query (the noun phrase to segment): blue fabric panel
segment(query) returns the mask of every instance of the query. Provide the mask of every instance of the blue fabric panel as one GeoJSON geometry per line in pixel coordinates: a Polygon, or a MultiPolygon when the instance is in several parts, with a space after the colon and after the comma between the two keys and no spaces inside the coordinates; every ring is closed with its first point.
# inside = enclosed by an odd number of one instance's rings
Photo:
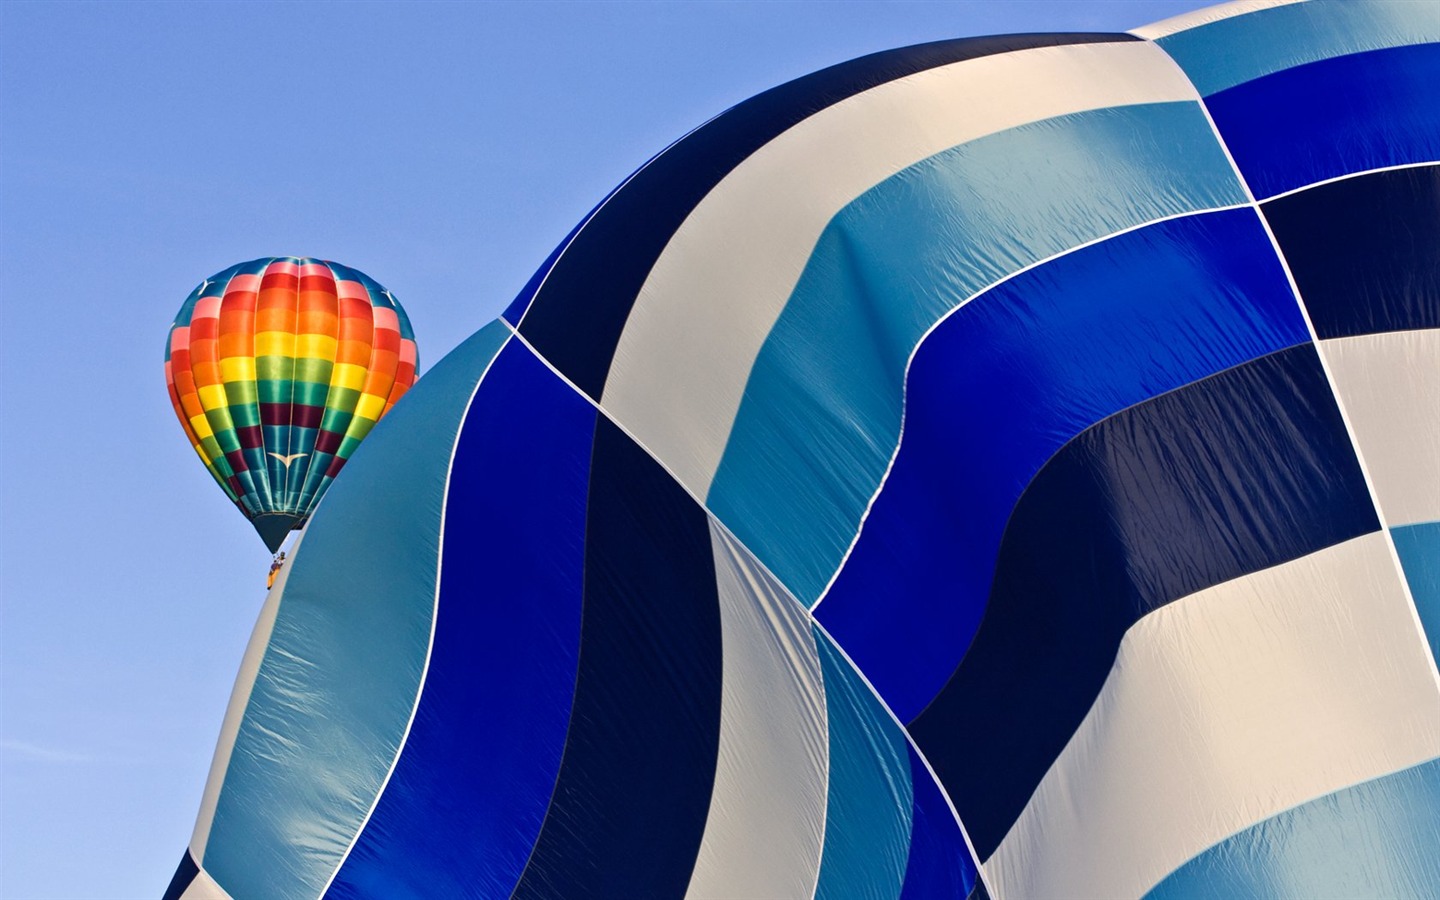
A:
{"type": "Polygon", "coordinates": [[[824,69],[752,97],[692,131],[645,166],[603,204],[561,255],[520,324],[522,333],[547,359],[590,396],[599,399],[623,327],[643,282],[676,229],[710,190],[757,149],[802,120],[861,91],[932,68],[974,58],[1033,47],[1136,40],[1133,36],[1110,34],[1037,34],[996,36],[943,41],[877,53],[824,69]]]}
{"type": "Polygon", "coordinates": [[[1062,448],[1037,475],[1015,508],[1002,541],[988,607],[972,646],[947,686],[909,728],[946,788],[982,861],[989,858],[1100,693],[1126,629],[1152,610],[1205,588],[1283,563],[1379,528],[1377,516],[1315,348],[1308,343],[1238,366],[1123,411],[1094,426],[1062,448]]]}
{"type": "Polygon", "coordinates": [[[902,720],[909,721],[935,696],[959,663],[983,615],[1002,533],[1020,494],[1049,457],[1083,429],[1121,409],[1256,357],[1309,340],[1308,332],[1272,247],[1252,209],[1237,209],[1172,220],[1114,237],[1033,269],[980,296],[941,324],[916,352],[907,383],[905,433],[895,462],[845,566],[815,613],[902,720]]]}
{"type": "Polygon", "coordinates": [[[1264,204],[1263,209],[1298,285],[1317,334],[1321,339],[1393,331],[1440,328],[1440,166],[1381,171],[1313,187],[1264,204]]]}
{"type": "Polygon", "coordinates": [[[318,508],[293,559],[270,639],[234,744],[201,866],[235,897],[315,898],[333,873],[375,801],[414,708],[429,645],[435,597],[441,516],[452,449],[474,385],[510,333],[493,322],[443,359],[372,432],[318,508]]]}
{"type": "Polygon", "coordinates": [[[1392,536],[1414,600],[1428,639],[1433,658],[1440,660],[1440,521],[1392,528],[1392,536]]]}
{"type": "Polygon", "coordinates": [[[161,900],[179,900],[191,883],[199,873],[199,869],[187,848],[163,895],[161,900]]]}
{"type": "Polygon", "coordinates": [[[569,732],[554,796],[531,857],[514,894],[515,898],[630,898],[683,896],[694,866],[709,809],[718,752],[722,664],[720,612],[708,520],[704,511],[657,463],[603,416],[595,431],[588,504],[581,647],[569,732]]]}
{"type": "Polygon", "coordinates": [[[1028,264],[1118,230],[1171,214],[1244,202],[1244,196],[1197,103],[1169,103],[1102,109],[1041,121],[952,148],[896,174],[851,203],[827,226],[790,299],[756,359],[727,445],[706,503],[804,603],[816,600],[853,538],[861,514],[879,482],[899,436],[905,363],[924,332],[946,312],[987,285],[1028,264]]]}
{"type": "Polygon", "coordinates": [[[1345,56],[1279,72],[1216,94],[1206,101],[1218,129],[1257,199],[1261,199],[1326,179],[1389,166],[1440,160],[1440,44],[1424,44],[1345,56]]]}
{"type": "Polygon", "coordinates": [[[1348,900],[1352,898],[1440,898],[1440,759],[1323,796],[1266,820],[1211,847],[1176,870],[1146,895],[1149,900],[1198,900],[1222,897],[1262,897],[1277,900],[1348,900]]]}
{"type": "Polygon", "coordinates": [[[433,648],[421,698],[407,743],[373,815],[326,896],[334,897],[507,896],[518,881],[550,803],[568,727],[579,653],[586,499],[596,411],[516,341],[501,352],[472,402],[456,449],[447,501],[439,601],[433,648]]]}
{"type": "Polygon", "coordinates": [[[914,796],[910,849],[900,900],[930,900],[936,898],[961,898],[968,896],[977,881],[977,870],[953,814],[933,778],[916,752],[907,745],[914,796]]]}
{"type": "Polygon", "coordinates": [[[829,782],[821,863],[814,895],[815,900],[896,900],[902,891],[910,845],[913,790],[906,738],[875,696],[822,631],[814,631],[824,681],[829,742],[829,782]]]}
{"type": "Polygon", "coordinates": [[[1371,50],[1440,40],[1440,5],[1409,0],[1367,0],[1363,2],[1314,2],[1296,3],[1232,17],[1161,38],[1156,42],[1180,64],[1202,95],[1209,95],[1274,72],[1323,59],[1371,50]]]}

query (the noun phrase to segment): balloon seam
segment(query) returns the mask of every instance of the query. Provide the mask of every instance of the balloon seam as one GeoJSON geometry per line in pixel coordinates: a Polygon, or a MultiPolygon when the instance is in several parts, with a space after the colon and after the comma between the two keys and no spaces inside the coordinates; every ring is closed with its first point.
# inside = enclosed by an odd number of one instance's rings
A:
{"type": "Polygon", "coordinates": [[[368,825],[383,796],[403,754],[424,692],[433,650],[439,603],[445,539],[445,520],[449,497],[452,471],[460,437],[475,397],[489,372],[509,342],[508,337],[495,352],[477,379],[465,404],[465,411],[458,422],[446,469],[445,490],[442,496],[438,535],[435,580],[430,629],[425,660],[408,719],[392,760],[370,806],[351,840],[317,896],[317,900],[327,893],[368,825]]]}
{"type": "Polygon", "coordinates": [[[1248,204],[1234,204],[1172,214],[1139,223],[1068,248],[1022,267],[976,290],[942,315],[919,338],[907,358],[902,379],[901,404],[901,420],[896,439],[885,469],[872,492],[856,525],[850,542],[818,597],[808,608],[813,612],[822,604],[842,572],[859,541],[866,523],[888,480],[903,444],[907,417],[910,370],[917,355],[932,334],[957,312],[985,294],[1034,269],[1074,253],[1148,227],[1170,221],[1232,210],[1248,208],[1248,204]]]}
{"type": "MultiPolygon", "coordinates": [[[[1394,569],[1409,607],[1416,635],[1430,664],[1431,676],[1440,689],[1440,667],[1430,646],[1409,581],[1406,576],[1386,517],[1379,501],[1374,482],[1361,449],[1353,426],[1300,289],[1283,251],[1258,200],[1232,154],[1204,99],[1197,90],[1197,102],[1220,148],[1249,200],[1247,206],[1252,209],[1268,239],[1287,281],[1316,352],[1367,488],[1373,509],[1384,533],[1394,569]]],[[[1306,189],[1315,185],[1307,185],[1297,190],[1306,189]]]]}

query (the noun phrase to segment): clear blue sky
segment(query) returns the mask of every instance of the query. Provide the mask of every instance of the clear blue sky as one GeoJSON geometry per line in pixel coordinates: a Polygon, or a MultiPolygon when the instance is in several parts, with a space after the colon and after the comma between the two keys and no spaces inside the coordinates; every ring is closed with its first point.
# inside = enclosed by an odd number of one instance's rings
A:
{"type": "Polygon", "coordinates": [[[0,897],[158,898],[186,844],[237,665],[263,596],[269,553],[201,468],[173,418],[163,382],[162,347],[171,318],[195,283],[231,263],[264,255],[315,255],[359,267],[389,287],[411,312],[425,368],[498,313],[571,226],[618,181],[662,146],[722,109],[774,84],[870,51],[943,38],[1014,31],[1126,30],[1203,5],[1196,2],[854,2],[446,4],[34,3],[0,2],[0,897]]]}

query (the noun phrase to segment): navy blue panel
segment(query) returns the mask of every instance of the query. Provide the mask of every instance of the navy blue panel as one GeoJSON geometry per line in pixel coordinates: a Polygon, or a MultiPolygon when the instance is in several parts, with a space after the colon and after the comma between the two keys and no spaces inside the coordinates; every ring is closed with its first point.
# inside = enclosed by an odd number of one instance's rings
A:
{"type": "Polygon", "coordinates": [[[424,687],[408,740],[374,812],[332,885],[330,897],[507,896],[518,881],[550,803],[566,739],[579,652],[588,470],[597,413],[518,342],[510,342],[494,362],[470,404],[454,454],[445,511],[440,590],[434,638],[424,687]]]}
{"type": "Polygon", "coordinates": [[[1440,160],[1440,44],[1422,44],[1354,54],[1307,64],[1269,75],[1212,95],[1205,101],[1236,162],[1257,198],[1264,198],[1332,177],[1396,165],[1440,160]]]}
{"type": "Polygon", "coordinates": [[[1253,210],[1243,208],[1163,222],[1082,249],[1027,272],[974,300],[938,327],[916,353],[908,375],[904,437],[898,454],[850,557],[816,614],[902,720],[914,718],[950,678],[981,621],[1005,524],[1030,479],[1067,440],[1120,409],[1256,357],[1309,340],[1308,331],[1267,236],[1253,210]]]}
{"type": "Polygon", "coordinates": [[[718,751],[721,691],[721,625],[709,529],[704,512],[665,471],[604,417],[596,428],[588,509],[580,665],[565,755],[551,807],[515,896],[519,898],[564,898],[681,897],[688,885],[708,813],[718,751]]]}
{"type": "Polygon", "coordinates": [[[754,151],[800,121],[863,90],[925,70],[963,60],[1034,47],[1135,40],[1134,36],[1111,34],[1048,34],[995,36],[936,42],[873,54],[816,72],[758,95],[706,123],[655,158],[603,204],[557,262],[521,323],[521,333],[553,364],[591,397],[599,398],[623,326],[639,290],[667,241],[695,206],[727,174],[754,151]]]}
{"type": "Polygon", "coordinates": [[[910,850],[900,900],[929,900],[933,898],[965,898],[977,883],[977,870],[952,812],[925,765],[912,747],[908,747],[911,775],[914,787],[910,850]]]}
{"type": "Polygon", "coordinates": [[[1320,339],[1402,330],[1440,328],[1440,166],[1378,172],[1322,185],[1266,203],[1263,208],[1294,276],[1320,339]]]}
{"type": "Polygon", "coordinates": [[[1044,466],[1017,505],[1002,542],[988,609],[969,652],[944,690],[909,728],[950,795],[982,861],[990,856],[1103,688],[1124,632],[1142,616],[1185,595],[1316,551],[1379,528],[1371,500],[1314,346],[1308,343],[1255,360],[1123,411],[1080,435],[1044,466]]]}
{"type": "Polygon", "coordinates": [[[187,849],[163,895],[161,900],[178,900],[198,874],[199,870],[190,853],[187,849]]]}

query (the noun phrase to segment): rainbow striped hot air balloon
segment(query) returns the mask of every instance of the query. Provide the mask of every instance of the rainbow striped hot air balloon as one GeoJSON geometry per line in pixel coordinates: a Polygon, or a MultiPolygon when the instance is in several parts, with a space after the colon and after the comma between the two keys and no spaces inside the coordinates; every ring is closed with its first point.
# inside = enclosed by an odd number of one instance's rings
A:
{"type": "Polygon", "coordinates": [[[412,329],[404,310],[389,291],[360,271],[331,262],[299,257],[270,257],[237,264],[201,282],[184,302],[170,329],[164,367],[171,401],[188,438],[214,478],[248,518],[271,551],[277,550],[289,531],[302,525],[361,440],[416,380],[419,362],[412,329]]]}

